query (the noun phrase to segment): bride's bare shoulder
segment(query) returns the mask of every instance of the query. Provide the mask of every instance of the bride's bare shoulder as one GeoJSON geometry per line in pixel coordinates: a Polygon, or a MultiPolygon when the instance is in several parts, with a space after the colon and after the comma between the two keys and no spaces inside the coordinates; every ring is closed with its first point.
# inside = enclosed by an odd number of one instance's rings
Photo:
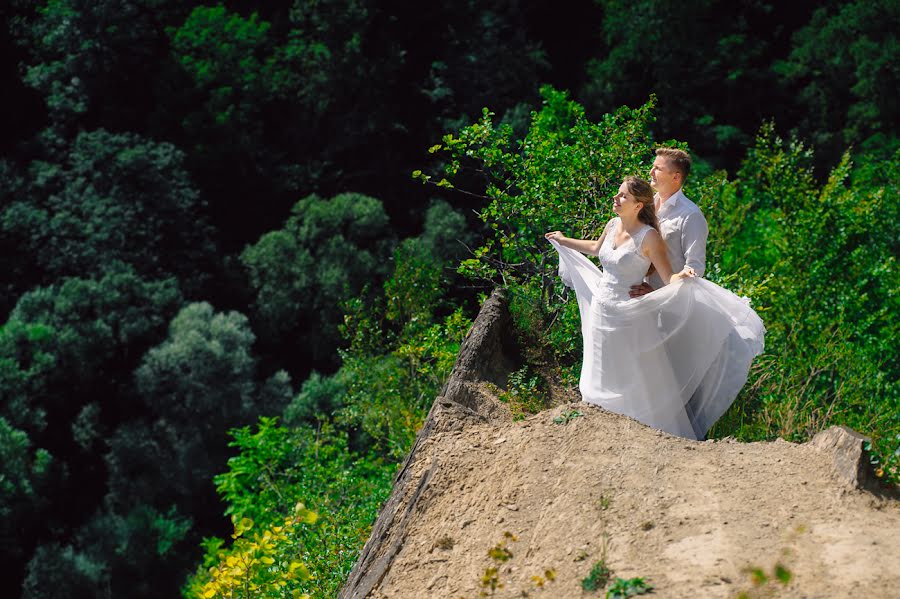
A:
{"type": "Polygon", "coordinates": [[[654,228],[650,228],[644,236],[642,244],[645,252],[660,248],[665,249],[665,243],[659,231],[654,228]]]}

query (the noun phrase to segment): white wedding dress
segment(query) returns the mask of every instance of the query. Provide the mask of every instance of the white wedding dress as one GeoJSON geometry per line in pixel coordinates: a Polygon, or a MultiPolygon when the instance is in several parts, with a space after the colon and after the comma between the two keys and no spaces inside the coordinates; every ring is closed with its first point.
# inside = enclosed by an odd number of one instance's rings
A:
{"type": "Polygon", "coordinates": [[[579,386],[584,400],[673,434],[693,439],[703,439],[711,426],[727,410],[746,381],[751,362],[763,349],[765,328],[748,301],[713,283],[700,278],[685,279],[634,299],[629,297],[630,286],[642,283],[651,261],[639,251],[650,226],[646,226],[620,247],[615,247],[614,236],[620,221],[617,217],[609,226],[609,231],[599,251],[602,273],[585,255],[551,241],[560,256],[559,273],[565,284],[575,290],[581,317],[584,353],[579,386]]]}

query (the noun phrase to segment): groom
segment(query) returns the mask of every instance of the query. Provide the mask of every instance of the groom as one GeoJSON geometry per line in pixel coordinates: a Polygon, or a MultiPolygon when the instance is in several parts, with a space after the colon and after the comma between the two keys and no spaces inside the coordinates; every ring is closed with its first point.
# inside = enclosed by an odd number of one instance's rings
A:
{"type": "MultiPolygon", "coordinates": [[[[666,243],[672,272],[678,272],[686,265],[692,267],[699,278],[704,275],[706,263],[706,246],[708,235],[708,225],[699,207],[684,195],[682,188],[691,168],[691,158],[684,150],[661,147],[656,150],[656,157],[650,172],[651,184],[657,191],[654,200],[661,233],[666,243]]],[[[684,407],[698,440],[705,440],[710,423],[698,421],[697,414],[702,414],[704,405],[709,398],[702,384],[684,407]]],[[[642,284],[631,287],[630,297],[639,297],[663,286],[663,281],[655,270],[642,284]]]]}
{"type": "MultiPolygon", "coordinates": [[[[706,261],[706,245],[708,234],[708,225],[699,207],[684,195],[681,188],[691,169],[691,158],[684,150],[661,147],[656,150],[656,157],[650,172],[651,185],[657,190],[654,200],[661,233],[666,243],[672,272],[678,272],[686,266],[692,267],[698,277],[702,277],[705,271],[706,261]]],[[[658,273],[654,272],[643,284],[631,286],[630,297],[638,297],[665,285],[658,273]]]]}

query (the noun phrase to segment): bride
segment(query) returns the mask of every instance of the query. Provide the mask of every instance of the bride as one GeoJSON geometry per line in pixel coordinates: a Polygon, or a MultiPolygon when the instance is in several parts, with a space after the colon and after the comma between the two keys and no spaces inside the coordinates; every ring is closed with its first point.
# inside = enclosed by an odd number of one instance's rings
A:
{"type": "Polygon", "coordinates": [[[747,301],[720,287],[696,276],[690,266],[672,274],[664,240],[660,234],[650,184],[637,177],[626,177],[612,203],[616,217],[608,222],[599,240],[570,239],[557,230],[544,235],[557,250],[560,258],[559,273],[565,284],[575,290],[581,317],[584,353],[579,387],[584,400],[676,435],[702,440],[711,426],[727,410],[746,381],[752,359],[763,350],[764,325],[747,301]],[[640,298],[629,298],[630,286],[640,284],[651,267],[669,284],[640,298]],[[598,255],[603,272],[582,254],[598,255]]]}

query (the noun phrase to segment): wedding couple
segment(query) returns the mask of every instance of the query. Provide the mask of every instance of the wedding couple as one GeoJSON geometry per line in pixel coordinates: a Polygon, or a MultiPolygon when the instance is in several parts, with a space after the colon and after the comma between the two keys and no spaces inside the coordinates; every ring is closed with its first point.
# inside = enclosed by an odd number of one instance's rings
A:
{"type": "Polygon", "coordinates": [[[575,290],[581,317],[584,352],[579,388],[585,401],[634,418],[650,426],[690,439],[705,439],[707,431],[729,407],[747,379],[751,360],[763,350],[764,325],[747,301],[703,278],[708,227],[701,210],[682,193],[682,186],[690,171],[691,159],[685,151],[659,147],[650,174],[651,184],[638,177],[626,177],[613,199],[614,218],[608,222],[598,240],[571,239],[556,230],[545,235],[560,255],[559,273],[565,284],[575,290]],[[598,255],[603,272],[582,254],[598,255]]]}

